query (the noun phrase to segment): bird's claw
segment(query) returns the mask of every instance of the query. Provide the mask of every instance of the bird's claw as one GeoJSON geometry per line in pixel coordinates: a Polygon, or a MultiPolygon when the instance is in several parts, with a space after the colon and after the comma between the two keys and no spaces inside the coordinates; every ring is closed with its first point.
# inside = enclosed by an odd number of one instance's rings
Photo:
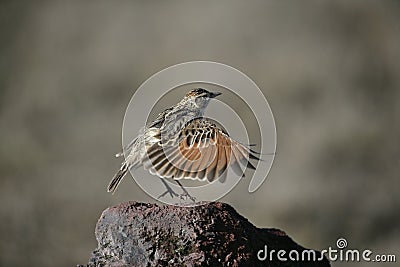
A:
{"type": "Polygon", "coordinates": [[[176,193],[168,184],[168,183],[161,178],[160,178],[162,182],[165,186],[167,190],[159,196],[158,197],[157,199],[161,199],[160,198],[165,196],[165,195],[169,194],[171,198],[177,197],[178,198],[181,200],[186,201],[189,199],[193,202],[195,203],[196,202],[196,198],[190,195],[189,193],[178,180],[175,180],[175,181],[181,188],[183,192],[180,194],[176,193]]]}
{"type": "Polygon", "coordinates": [[[196,198],[192,196],[185,190],[184,193],[183,193],[179,196],[181,200],[187,201],[185,200],[189,199],[193,202],[195,203],[196,202],[196,198]]]}
{"type": "Polygon", "coordinates": [[[156,198],[159,199],[162,197],[163,197],[168,194],[172,197],[171,198],[177,197],[181,196],[175,192],[171,189],[170,188],[168,189],[163,193],[159,196],[156,198]]]}

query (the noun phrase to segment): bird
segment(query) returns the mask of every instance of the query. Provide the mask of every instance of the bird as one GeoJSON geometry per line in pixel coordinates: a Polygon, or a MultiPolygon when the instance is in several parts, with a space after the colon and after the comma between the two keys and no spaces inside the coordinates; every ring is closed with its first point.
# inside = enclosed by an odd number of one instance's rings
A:
{"type": "Polygon", "coordinates": [[[166,184],[165,179],[172,179],[180,185],[186,195],[191,197],[179,181],[183,179],[188,179],[212,182],[217,179],[222,183],[226,180],[229,166],[237,176],[244,176],[244,168],[256,169],[249,159],[260,160],[259,153],[251,149],[251,145],[245,145],[231,138],[226,131],[212,120],[203,116],[210,101],[222,93],[209,91],[203,88],[195,88],[190,91],[175,105],[166,109],[141,129],[138,135],[115,157],[122,157],[126,153],[125,159],[107,187],[108,192],[115,193],[121,181],[129,170],[143,167],[152,174],[158,176],[168,189],[162,196],[169,192],[173,197],[178,195],[166,184]]]}

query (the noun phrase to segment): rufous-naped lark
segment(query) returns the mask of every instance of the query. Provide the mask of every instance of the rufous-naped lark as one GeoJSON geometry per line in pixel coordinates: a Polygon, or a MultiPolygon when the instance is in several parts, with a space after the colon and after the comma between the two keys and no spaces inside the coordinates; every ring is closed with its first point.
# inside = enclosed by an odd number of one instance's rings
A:
{"type": "Polygon", "coordinates": [[[108,185],[108,191],[114,193],[123,178],[129,169],[142,166],[152,174],[159,176],[170,192],[171,190],[163,179],[169,178],[174,180],[184,189],[179,181],[181,179],[192,179],[211,182],[218,178],[221,183],[226,180],[228,167],[231,167],[236,175],[242,176],[244,168],[256,169],[249,159],[259,160],[258,153],[252,150],[249,146],[241,144],[230,137],[227,132],[222,129],[209,119],[202,117],[211,99],[221,94],[217,92],[210,92],[201,88],[189,91],[180,102],[160,113],[155,120],[149,123],[141,130],[139,135],[121,152],[115,155],[118,157],[127,155],[120,168],[108,185]]]}

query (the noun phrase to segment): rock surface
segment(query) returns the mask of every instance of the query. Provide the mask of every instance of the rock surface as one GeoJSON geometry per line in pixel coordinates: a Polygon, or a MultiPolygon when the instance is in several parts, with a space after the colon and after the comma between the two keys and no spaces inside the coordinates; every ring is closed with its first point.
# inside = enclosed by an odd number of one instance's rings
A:
{"type": "MultiPolygon", "coordinates": [[[[261,229],[254,226],[227,204],[216,202],[193,207],[163,206],[135,202],[131,201],[108,208],[102,214],[97,224],[95,232],[99,247],[93,251],[88,265],[77,265],[90,267],[95,266],[247,266],[331,266],[325,258],[321,261],[302,262],[289,260],[289,250],[296,250],[300,256],[304,248],[297,244],[282,231],[275,229],[261,229]],[[268,253],[275,249],[272,260],[260,261],[257,256],[258,252],[265,249],[266,245],[268,253]],[[277,250],[285,250],[288,261],[280,261],[277,257],[277,250]]],[[[260,257],[265,256],[264,252],[260,252],[260,257]]],[[[316,252],[317,258],[320,257],[320,253],[316,252]]],[[[296,251],[291,255],[296,257],[296,251]]]]}

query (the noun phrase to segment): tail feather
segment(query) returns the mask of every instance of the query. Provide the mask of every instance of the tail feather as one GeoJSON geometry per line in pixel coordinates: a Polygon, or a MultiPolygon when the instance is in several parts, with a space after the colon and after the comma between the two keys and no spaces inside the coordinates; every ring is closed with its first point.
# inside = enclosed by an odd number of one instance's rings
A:
{"type": "Polygon", "coordinates": [[[127,163],[124,163],[114,176],[112,180],[110,182],[108,186],[108,192],[110,192],[113,194],[114,194],[116,190],[122,179],[125,175],[129,169],[129,167],[127,163]]]}

